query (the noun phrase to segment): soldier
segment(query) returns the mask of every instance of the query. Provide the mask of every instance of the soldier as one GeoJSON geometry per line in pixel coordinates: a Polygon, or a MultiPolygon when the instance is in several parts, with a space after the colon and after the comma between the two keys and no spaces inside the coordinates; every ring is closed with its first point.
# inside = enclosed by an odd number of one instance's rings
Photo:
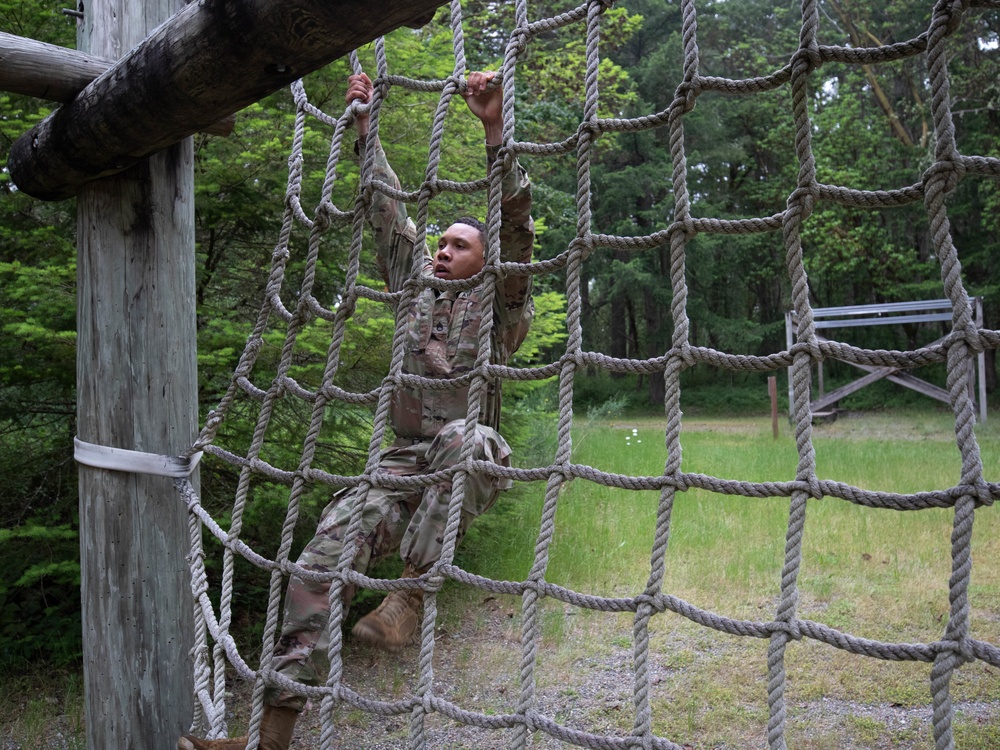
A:
{"type": "MultiPolygon", "coordinates": [[[[504,364],[523,341],[534,315],[530,275],[511,275],[498,281],[492,311],[484,309],[483,287],[420,290],[408,309],[404,373],[436,379],[453,379],[468,373],[474,366],[479,347],[479,329],[484,316],[493,313],[492,361],[504,364]]],[[[369,488],[352,568],[364,574],[372,563],[398,550],[404,562],[403,577],[420,577],[440,558],[452,487],[450,479],[421,489],[369,488]]],[[[396,389],[390,416],[396,439],[381,455],[379,470],[403,477],[442,471],[458,462],[464,437],[469,385],[446,390],[407,384],[396,389]]],[[[309,686],[322,684],[312,655],[325,651],[329,585],[292,577],[288,586],[282,632],[271,666],[282,675],[309,686]]],[[[391,291],[399,291],[410,275],[417,231],[403,204],[376,191],[367,216],[373,231],[378,265],[391,291]]],[[[463,216],[444,231],[433,256],[426,249],[422,276],[462,281],[476,275],[485,267],[485,228],[480,221],[463,216]]],[[[351,632],[357,640],[385,650],[396,652],[412,640],[420,621],[423,590],[411,589],[389,593],[380,605],[356,624],[351,632]]],[[[534,239],[530,183],[516,159],[502,181],[501,261],[530,263],[534,239]]],[[[328,573],[337,567],[357,490],[340,491],[324,510],[315,535],[297,561],[305,568],[328,573]]],[[[502,89],[487,90],[494,72],[470,72],[464,100],[484,126],[488,171],[498,157],[502,136],[502,89]]],[[[305,698],[272,687],[267,689],[259,742],[261,750],[286,750],[305,698]]],[[[494,384],[482,404],[473,458],[509,467],[510,448],[498,432],[501,393],[494,384]]],[[[476,517],[487,511],[510,481],[477,474],[466,476],[459,540],[476,517]]],[[[398,189],[400,185],[377,138],[368,139],[369,116],[356,116],[360,153],[375,149],[374,178],[398,189]]],[[[246,738],[205,741],[188,736],[178,741],[178,750],[245,750],[246,738]]],[[[368,76],[350,75],[346,101],[369,103],[374,89],[368,76]]],[[[344,586],[345,609],[354,595],[354,586],[344,586]]]]}

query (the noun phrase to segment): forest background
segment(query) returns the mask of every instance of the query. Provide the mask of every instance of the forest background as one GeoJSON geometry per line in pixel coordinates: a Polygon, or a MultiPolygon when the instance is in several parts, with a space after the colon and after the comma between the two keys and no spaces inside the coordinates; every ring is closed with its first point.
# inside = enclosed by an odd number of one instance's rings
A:
{"type": "MultiPolygon", "coordinates": [[[[40,203],[17,191],[3,167],[0,183],[0,672],[78,664],[80,647],[76,466],[71,453],[75,422],[75,202],[40,203]]],[[[284,90],[239,113],[233,136],[195,138],[199,395],[203,416],[224,392],[257,311],[282,212],[294,106],[284,90]]],[[[918,183],[934,149],[926,60],[921,56],[899,63],[867,67],[823,66],[809,95],[819,181],[865,189],[890,189],[918,183]]],[[[693,215],[732,218],[773,215],[783,209],[797,177],[790,90],[740,97],[704,94],[685,123],[693,215]]],[[[941,298],[944,292],[922,205],[865,212],[822,203],[806,223],[803,240],[815,307],[941,298]]],[[[732,236],[699,235],[689,246],[687,268],[693,343],[737,353],[764,354],[785,349],[784,314],[791,302],[780,233],[732,236]]],[[[583,289],[584,348],[622,358],[658,357],[669,347],[671,331],[668,247],[637,253],[602,249],[586,260],[583,289]]],[[[601,116],[634,116],[666,110],[681,79],[680,3],[663,0],[625,0],[606,13],[602,27],[601,116]]],[[[592,209],[595,232],[641,236],[667,228],[672,218],[671,161],[667,131],[602,136],[594,164],[592,209]]],[[[800,10],[794,0],[699,3],[698,37],[703,74],[736,78],[764,75],[785,65],[798,44],[800,10]]],[[[1000,157],[1000,10],[970,10],[949,42],[952,105],[960,152],[1000,157]]],[[[535,39],[519,70],[537,72],[518,78],[517,138],[542,142],[574,130],[582,115],[585,45],[582,36],[559,33],[535,39]]],[[[1000,314],[1000,211],[1000,184],[986,179],[966,179],[949,197],[949,215],[967,290],[983,298],[987,328],[996,328],[1000,314]]],[[[911,39],[926,29],[933,3],[922,0],[821,0],[820,43],[871,47],[911,39]]],[[[534,214],[539,232],[536,258],[552,258],[566,247],[576,228],[576,159],[574,155],[524,160],[534,184],[534,214]]],[[[381,132],[390,159],[405,184],[416,185],[422,176],[436,96],[396,89],[388,97],[381,132]]],[[[737,413],[767,409],[764,376],[700,368],[685,373],[685,411],[737,413]]],[[[450,75],[453,63],[448,17],[443,10],[423,29],[395,31],[388,42],[391,70],[414,78],[437,79],[450,75]]],[[[387,369],[391,313],[375,304],[362,306],[340,370],[358,391],[372,387],[387,369]]],[[[512,5],[475,0],[465,3],[466,53],[473,68],[497,67],[513,17],[512,5]]],[[[613,402],[649,414],[663,409],[662,376],[613,378],[594,372],[577,386],[577,409],[613,402]]],[[[75,27],[54,2],[0,0],[0,31],[74,48],[75,27]]],[[[539,315],[516,364],[549,362],[565,337],[562,278],[545,277],[535,287],[539,315]]],[[[555,407],[551,383],[505,391],[505,431],[518,453],[527,450],[555,407]]],[[[481,133],[463,106],[450,113],[442,174],[469,180],[483,172],[481,133]]],[[[341,414],[320,448],[342,460],[344,474],[360,470],[366,454],[371,415],[360,410],[341,414]]],[[[45,102],[0,92],[0,164],[15,139],[51,110],[45,102]]],[[[942,335],[942,329],[924,325],[854,329],[850,343],[878,348],[914,348],[942,335]]],[[[311,101],[330,113],[341,111],[348,65],[340,60],[307,79],[311,101]]],[[[336,297],[349,236],[328,236],[316,296],[336,297]]],[[[279,536],[281,511],[262,491],[244,524],[261,540],[279,536]]],[[[213,463],[201,470],[205,503],[232,498],[236,474],[213,463]]],[[[444,194],[433,203],[429,233],[461,212],[483,213],[461,196],[444,194]]],[[[848,407],[869,408],[918,398],[880,389],[859,392],[848,407]]],[[[322,173],[328,152],[322,133],[306,134],[306,171],[322,173]]],[[[564,0],[541,0],[528,9],[534,19],[574,7],[564,0]]],[[[313,358],[304,357],[297,366],[322,369],[326,343],[317,336],[313,358]]],[[[357,187],[357,167],[344,165],[341,200],[357,187]]],[[[987,353],[987,388],[996,392],[995,351],[987,353]]],[[[834,366],[827,370],[828,384],[851,374],[834,366]]],[[[927,368],[921,376],[943,383],[943,369],[927,368]]],[[[324,498],[316,497],[306,512],[318,514],[324,498]]],[[[360,56],[372,68],[373,53],[367,48],[360,56]]],[[[249,591],[248,611],[260,606],[249,591]]]]}

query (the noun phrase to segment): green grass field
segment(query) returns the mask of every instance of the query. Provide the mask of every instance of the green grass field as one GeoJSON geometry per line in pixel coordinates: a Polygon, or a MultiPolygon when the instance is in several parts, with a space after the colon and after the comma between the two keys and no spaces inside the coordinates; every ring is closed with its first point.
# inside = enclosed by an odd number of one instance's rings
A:
{"type": "MultiPolygon", "coordinates": [[[[890,642],[931,642],[940,638],[949,614],[951,510],[877,511],[830,498],[808,502],[797,614],[856,636],[890,642]]],[[[931,748],[929,664],[876,660],[805,639],[786,648],[788,748],[819,750],[838,748],[931,748]]],[[[766,748],[768,641],[720,634],[667,611],[651,621],[652,722],[655,732],[691,748],[766,748]]],[[[673,511],[663,591],[723,616],[754,621],[773,620],[778,599],[789,504],[787,499],[749,499],[695,490],[678,494],[673,511]]],[[[542,600],[542,641],[536,674],[540,708],[560,722],[588,731],[622,734],[631,730],[632,615],[589,612],[553,600],[542,600]]],[[[562,489],[546,579],[587,594],[630,597],[645,589],[659,493],[611,489],[578,479],[562,489]]],[[[959,480],[960,462],[950,417],[938,412],[850,415],[813,430],[819,477],[894,493],[949,488],[959,480]]],[[[449,583],[439,597],[440,636],[435,654],[436,688],[471,711],[512,712],[519,692],[521,602],[516,597],[496,597],[449,583]]],[[[787,422],[774,440],[769,419],[684,419],[683,470],[732,479],[783,481],[793,479],[798,459],[787,422]]],[[[472,571],[495,579],[524,580],[532,564],[545,483],[533,482],[508,493],[471,531],[457,561],[472,571]]],[[[43,677],[0,682],[0,700],[19,707],[0,732],[0,748],[50,747],[40,741],[60,728],[69,748],[80,730],[79,681],[72,676],[56,685],[43,677]]],[[[666,460],[662,418],[622,418],[596,421],[579,420],[574,432],[574,463],[632,475],[660,475],[666,460]]],[[[1000,747],[1000,673],[977,661],[960,669],[951,686],[956,748],[984,750],[1000,747]]],[[[998,645],[1000,636],[1000,510],[990,506],[976,511],[970,596],[972,637],[998,645]]],[[[414,688],[416,652],[383,660],[353,649],[349,639],[345,648],[348,684],[365,684],[372,697],[401,696],[414,688]]],[[[996,481],[1000,458],[999,420],[977,427],[987,481],[996,481]]],[[[373,723],[362,711],[348,711],[342,720],[361,737],[373,723]]],[[[461,741],[452,747],[502,747],[461,741]]],[[[542,737],[536,746],[555,747],[542,737]]]]}
{"type": "MultiPolygon", "coordinates": [[[[797,614],[856,636],[888,642],[931,642],[940,638],[949,613],[950,539],[953,513],[949,508],[905,512],[865,508],[835,498],[808,501],[797,614]]],[[[772,620],[778,600],[789,507],[787,498],[753,499],[694,490],[678,494],[673,511],[663,591],[724,616],[757,621],[772,620]]],[[[917,720],[918,708],[930,706],[929,664],[881,661],[852,655],[813,640],[790,644],[787,653],[789,715],[788,735],[797,747],[932,747],[927,716],[917,720]]],[[[668,611],[652,624],[654,658],[669,664],[667,686],[654,697],[654,728],[677,741],[694,741],[696,747],[766,747],[766,642],[716,633],[668,611]]],[[[609,488],[577,479],[560,496],[546,579],[581,592],[604,596],[635,596],[646,586],[658,494],[609,488]]],[[[961,463],[948,414],[851,415],[813,429],[818,476],[873,490],[904,493],[947,488],[959,482],[961,463]]],[[[773,439],[768,419],[686,419],[682,436],[683,470],[730,479],[785,481],[794,478],[798,458],[789,426],[782,421],[779,439],[773,439]]],[[[661,474],[666,460],[663,420],[622,418],[611,422],[581,423],[574,435],[574,462],[612,472],[642,475],[661,474]]],[[[536,482],[476,536],[483,549],[473,559],[483,575],[523,581],[531,565],[545,486],[536,482]]],[[[997,644],[1000,634],[1000,514],[988,506],[976,512],[970,597],[972,637],[997,644]]],[[[959,747],[1000,747],[1000,677],[992,667],[977,663],[964,667],[952,685],[952,700],[993,705],[993,719],[956,717],[959,747]]],[[[628,647],[618,656],[631,659],[631,617],[586,613],[570,625],[554,614],[546,631],[550,645],[571,665],[602,642],[628,647]]],[[[988,423],[977,430],[987,481],[995,481],[1000,459],[1000,424],[988,423]]]]}

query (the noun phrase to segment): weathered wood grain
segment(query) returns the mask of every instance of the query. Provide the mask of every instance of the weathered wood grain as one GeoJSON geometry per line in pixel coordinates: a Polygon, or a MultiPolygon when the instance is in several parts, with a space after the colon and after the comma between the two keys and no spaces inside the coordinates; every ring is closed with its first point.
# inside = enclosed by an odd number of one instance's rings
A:
{"type": "Polygon", "coordinates": [[[53,200],[70,197],[87,181],[119,172],[146,156],[196,132],[377,37],[433,11],[443,0],[392,0],[376,5],[364,0],[200,0],[183,8],[77,96],[21,137],[11,148],[8,167],[17,188],[37,198],[53,200]]]}
{"type": "MultiPolygon", "coordinates": [[[[82,52],[6,33],[0,31],[0,90],[68,104],[83,89],[112,66],[114,62],[93,57],[82,52]]],[[[214,135],[228,136],[233,130],[235,117],[229,116],[204,128],[203,132],[214,135]]]]}
{"type": "MultiPolygon", "coordinates": [[[[197,398],[193,184],[193,145],[190,137],[113,178],[87,184],[78,195],[78,297],[77,406],[79,439],[100,445],[176,456],[188,448],[197,432],[197,398]]],[[[193,606],[185,557],[189,547],[188,514],[169,478],[79,467],[82,611],[84,635],[84,683],[87,748],[171,750],[192,721],[192,684],[193,606]]],[[[152,27],[178,9],[181,0],[89,0],[78,46],[98,57],[110,58],[139,42],[152,27]]]]}

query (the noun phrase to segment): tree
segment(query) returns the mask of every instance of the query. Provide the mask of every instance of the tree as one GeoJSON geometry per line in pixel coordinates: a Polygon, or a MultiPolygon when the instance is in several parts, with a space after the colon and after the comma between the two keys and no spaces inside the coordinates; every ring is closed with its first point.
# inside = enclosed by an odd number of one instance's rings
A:
{"type": "MultiPolygon", "coordinates": [[[[75,303],[74,202],[39,203],[16,191],[5,168],[0,169],[0,473],[4,478],[4,491],[0,493],[0,654],[0,662],[21,666],[44,652],[57,663],[75,659],[80,649],[78,545],[76,531],[76,468],[72,460],[72,438],[75,433],[75,303]]],[[[74,34],[71,23],[55,9],[16,0],[0,0],[0,27],[13,33],[66,46],[74,34]]],[[[0,92],[0,162],[6,165],[6,155],[15,138],[49,113],[49,105],[26,97],[0,92]]]]}

